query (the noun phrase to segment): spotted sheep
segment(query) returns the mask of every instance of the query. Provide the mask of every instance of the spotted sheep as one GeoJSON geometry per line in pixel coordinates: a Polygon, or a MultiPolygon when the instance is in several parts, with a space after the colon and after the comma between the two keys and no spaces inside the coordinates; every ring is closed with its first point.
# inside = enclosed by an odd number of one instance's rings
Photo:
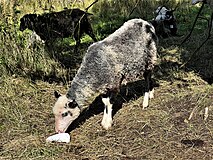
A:
{"type": "Polygon", "coordinates": [[[115,97],[124,81],[127,82],[133,82],[145,78],[145,93],[143,103],[143,108],[147,107],[148,105],[149,98],[153,98],[154,89],[151,77],[156,60],[157,50],[156,46],[158,40],[153,26],[149,23],[141,19],[133,19],[124,23],[120,28],[103,40],[92,44],[88,49],[84,57],[81,65],[71,83],[71,85],[66,95],[62,95],[55,91],[55,96],[57,100],[53,108],[53,112],[55,116],[55,130],[60,133],[65,132],[70,124],[80,115],[82,110],[89,106],[97,96],[101,96],[102,101],[105,106],[103,118],[101,123],[104,129],[109,129],[112,125],[112,111],[115,97]]]}
{"type": "Polygon", "coordinates": [[[151,22],[155,28],[156,29],[156,33],[157,35],[162,37],[165,38],[169,36],[176,36],[177,34],[177,26],[176,19],[173,13],[175,10],[176,9],[172,10],[170,9],[165,6],[159,6],[155,11],[156,16],[151,22]]]}
{"type": "Polygon", "coordinates": [[[76,8],[77,9],[66,9],[62,11],[58,12],[45,13],[41,15],[35,14],[27,14],[23,16],[20,20],[20,31],[24,31],[26,29],[32,30],[33,31],[43,40],[48,43],[48,42],[52,41],[57,38],[64,38],[68,37],[73,36],[76,42],[75,51],[77,51],[77,49],[80,44],[80,39],[84,33],[88,34],[95,42],[97,41],[90,23],[89,24],[88,16],[93,14],[88,13],[76,8]]]}

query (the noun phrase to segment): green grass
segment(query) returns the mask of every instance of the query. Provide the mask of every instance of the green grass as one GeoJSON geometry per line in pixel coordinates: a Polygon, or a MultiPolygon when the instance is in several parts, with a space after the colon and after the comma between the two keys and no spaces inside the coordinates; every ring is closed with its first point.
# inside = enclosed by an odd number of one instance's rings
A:
{"type": "MultiPolygon", "coordinates": [[[[86,159],[133,159],[176,159],[180,160],[191,159],[202,159],[209,160],[213,159],[213,122],[213,90],[212,81],[213,77],[212,38],[197,53],[193,53],[206,37],[207,20],[200,19],[190,39],[183,46],[179,45],[189,32],[199,8],[191,5],[185,1],[181,1],[175,13],[178,24],[178,33],[182,36],[159,40],[158,62],[154,74],[155,81],[159,85],[156,89],[154,98],[147,109],[143,110],[141,104],[143,96],[127,98],[121,109],[114,115],[114,125],[109,131],[105,131],[100,124],[103,113],[91,117],[70,133],[71,137],[71,142],[67,144],[55,143],[46,143],[45,139],[54,133],[54,118],[52,110],[55,100],[53,94],[55,89],[65,94],[75,74],[88,47],[92,42],[89,36],[84,36],[78,54],[73,53],[74,40],[70,38],[55,41],[50,53],[41,44],[37,44],[36,48],[29,47],[28,38],[32,32],[28,31],[19,32],[19,20],[25,13],[39,13],[48,12],[51,4],[44,1],[19,0],[21,1],[0,1],[0,109],[0,159],[24,159],[86,159]],[[193,146],[183,144],[181,140],[194,140],[202,140],[203,144],[193,146]],[[209,114],[207,120],[204,120],[204,108],[209,107],[209,114]],[[188,119],[192,112],[192,119],[188,119]]],[[[140,1],[132,14],[129,15],[137,1],[110,1],[101,0],[88,11],[94,14],[90,17],[95,33],[100,41],[119,27],[129,18],[140,17],[151,20],[155,7],[167,1],[140,1]]],[[[85,1],[86,4],[68,4],[56,0],[52,2],[53,10],[60,10],[65,7],[78,6],[83,9],[93,1],[85,1]]],[[[207,6],[201,14],[209,19],[210,10],[207,6]]],[[[177,2],[171,0],[168,6],[175,8],[177,2]]]]}

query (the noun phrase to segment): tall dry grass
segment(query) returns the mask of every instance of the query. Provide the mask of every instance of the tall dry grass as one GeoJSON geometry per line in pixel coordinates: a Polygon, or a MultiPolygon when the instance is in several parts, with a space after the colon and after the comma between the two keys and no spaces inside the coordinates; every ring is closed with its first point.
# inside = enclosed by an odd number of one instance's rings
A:
{"type": "MultiPolygon", "coordinates": [[[[0,72],[4,75],[14,75],[12,74],[28,77],[26,76],[33,75],[40,76],[41,79],[43,75],[44,76],[55,75],[58,77],[63,76],[64,73],[70,73],[63,70],[63,62],[59,62],[58,60],[53,58],[51,54],[46,51],[44,45],[40,43],[34,42],[30,39],[32,32],[28,31],[21,32],[19,29],[20,19],[24,14],[31,13],[41,14],[41,13],[61,10],[64,8],[69,8],[78,7],[84,9],[90,5],[94,1],[90,0],[86,1],[76,0],[68,1],[52,0],[48,1],[36,0],[19,0],[7,1],[5,0],[0,2],[0,49],[1,54],[0,55],[0,72]]],[[[95,14],[91,17],[95,32],[98,38],[101,39],[111,33],[119,27],[123,22],[132,17],[141,17],[149,19],[153,16],[153,9],[158,5],[155,3],[163,4],[167,1],[163,0],[156,2],[158,1],[145,1],[129,0],[124,3],[121,1],[110,1],[102,0],[95,4],[89,11],[95,14]]],[[[88,38],[81,40],[87,44],[88,38]]],[[[171,1],[168,5],[172,5],[171,1]]],[[[60,54],[60,50],[56,52],[60,54]]]]}

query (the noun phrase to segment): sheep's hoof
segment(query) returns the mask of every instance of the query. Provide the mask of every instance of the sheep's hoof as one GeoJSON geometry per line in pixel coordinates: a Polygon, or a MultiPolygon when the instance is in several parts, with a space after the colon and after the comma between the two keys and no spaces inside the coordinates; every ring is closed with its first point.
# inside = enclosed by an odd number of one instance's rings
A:
{"type": "Polygon", "coordinates": [[[154,93],[153,95],[150,91],[149,99],[153,99],[154,97],[154,93]]]}
{"type": "Polygon", "coordinates": [[[111,127],[113,123],[112,119],[103,119],[101,123],[101,125],[102,125],[104,129],[108,130],[110,127],[111,129],[111,127]]]}
{"type": "Polygon", "coordinates": [[[143,109],[147,108],[148,106],[148,104],[143,104],[143,109]]]}
{"type": "Polygon", "coordinates": [[[143,108],[144,110],[147,106],[148,108],[148,101],[149,100],[145,99],[144,98],[143,102],[142,106],[143,104],[143,108]]]}

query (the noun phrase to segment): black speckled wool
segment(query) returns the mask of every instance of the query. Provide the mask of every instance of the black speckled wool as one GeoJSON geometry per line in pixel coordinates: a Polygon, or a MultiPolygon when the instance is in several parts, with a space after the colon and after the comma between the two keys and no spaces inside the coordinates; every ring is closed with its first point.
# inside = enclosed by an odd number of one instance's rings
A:
{"type": "Polygon", "coordinates": [[[79,106],[82,107],[87,105],[93,101],[98,95],[105,93],[107,89],[114,89],[120,87],[120,82],[125,79],[126,82],[130,82],[138,80],[142,78],[145,71],[152,71],[154,67],[156,61],[157,51],[156,45],[157,41],[157,37],[155,33],[154,27],[149,23],[141,19],[133,19],[128,21],[122,26],[112,34],[103,40],[93,44],[89,47],[81,65],[78,71],[71,84],[71,86],[67,94],[68,99],[75,99],[79,106]]]}

